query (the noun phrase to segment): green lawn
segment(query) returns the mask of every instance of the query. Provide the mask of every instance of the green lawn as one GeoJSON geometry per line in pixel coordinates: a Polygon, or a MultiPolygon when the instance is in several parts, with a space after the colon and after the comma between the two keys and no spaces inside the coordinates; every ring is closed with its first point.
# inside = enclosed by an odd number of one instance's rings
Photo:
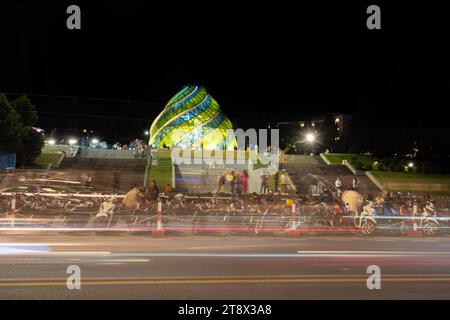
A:
{"type": "Polygon", "coordinates": [[[387,172],[373,171],[374,176],[390,191],[411,192],[441,194],[450,194],[450,175],[417,174],[413,173],[387,172]]]}
{"type": "Polygon", "coordinates": [[[418,182],[439,183],[450,183],[450,175],[442,175],[426,174],[410,173],[396,172],[378,171],[376,172],[371,172],[382,182],[388,181],[407,182],[418,182]]]}
{"type": "Polygon", "coordinates": [[[162,190],[165,186],[167,183],[172,184],[172,162],[170,158],[159,158],[158,161],[158,166],[154,166],[150,167],[149,180],[155,180],[159,189],[162,190]]]}
{"type": "Polygon", "coordinates": [[[44,154],[56,154],[61,151],[65,151],[67,155],[68,154],[70,153],[71,146],[67,145],[44,145],[41,151],[44,154]]]}
{"type": "Polygon", "coordinates": [[[353,166],[358,161],[365,167],[371,167],[373,164],[377,159],[371,156],[360,155],[356,154],[346,154],[330,153],[328,154],[324,154],[324,155],[331,163],[335,165],[342,164],[342,161],[345,160],[349,161],[353,166]]]}
{"type": "Polygon", "coordinates": [[[59,154],[43,153],[37,157],[34,161],[34,164],[37,168],[46,169],[49,164],[52,163],[54,166],[57,163],[60,157],[60,155],[59,154]]]}
{"type": "MultiPolygon", "coordinates": [[[[374,176],[385,186],[385,188],[391,191],[440,194],[450,194],[450,175],[423,174],[402,172],[384,171],[379,171],[380,167],[375,165],[375,161],[382,162],[378,159],[371,156],[352,154],[323,154],[333,165],[342,164],[342,160],[347,160],[357,169],[371,171],[374,176]]],[[[385,166],[383,169],[387,169],[385,166]]]]}

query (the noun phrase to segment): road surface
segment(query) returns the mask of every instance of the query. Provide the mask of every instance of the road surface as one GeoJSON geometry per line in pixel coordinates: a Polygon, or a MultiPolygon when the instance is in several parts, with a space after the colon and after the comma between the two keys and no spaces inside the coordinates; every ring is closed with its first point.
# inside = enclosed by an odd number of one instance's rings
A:
{"type": "Polygon", "coordinates": [[[227,236],[182,236],[158,239],[143,235],[95,235],[87,234],[48,234],[34,235],[0,234],[0,299],[232,299],[446,299],[450,299],[450,237],[425,238],[405,237],[365,237],[360,235],[281,237],[227,236]],[[381,289],[368,290],[367,285],[367,269],[368,265],[378,265],[381,271],[381,289]],[[66,272],[69,265],[79,266],[81,273],[81,289],[68,290],[66,282],[68,276],[66,272]]]}

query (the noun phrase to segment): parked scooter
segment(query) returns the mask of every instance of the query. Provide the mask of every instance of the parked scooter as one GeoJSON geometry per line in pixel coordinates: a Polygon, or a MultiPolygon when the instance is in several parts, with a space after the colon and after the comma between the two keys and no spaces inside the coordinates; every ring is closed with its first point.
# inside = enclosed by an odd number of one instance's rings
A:
{"type": "Polygon", "coordinates": [[[362,212],[354,217],[354,223],[357,228],[361,230],[362,234],[367,235],[373,234],[375,230],[376,221],[374,217],[375,213],[375,206],[374,202],[370,201],[367,201],[365,206],[363,208],[362,212]]]}
{"type": "Polygon", "coordinates": [[[419,220],[419,229],[421,229],[424,235],[429,236],[431,236],[436,235],[439,229],[439,223],[437,219],[436,218],[436,210],[433,202],[431,201],[427,201],[427,202],[424,208],[423,208],[421,216],[419,220]]]}
{"type": "MultiPolygon", "coordinates": [[[[99,210],[94,219],[94,226],[96,229],[100,229],[110,227],[110,226],[115,224],[116,220],[114,217],[116,210],[115,198],[109,198],[102,202],[100,206],[99,210]]],[[[100,230],[95,232],[97,232],[97,233],[102,231],[100,230]]]]}

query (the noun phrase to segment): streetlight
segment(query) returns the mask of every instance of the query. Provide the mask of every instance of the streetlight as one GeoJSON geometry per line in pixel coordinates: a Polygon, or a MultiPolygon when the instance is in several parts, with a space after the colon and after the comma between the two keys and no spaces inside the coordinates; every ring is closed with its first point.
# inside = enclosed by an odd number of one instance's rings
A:
{"type": "Polygon", "coordinates": [[[92,144],[97,145],[95,144],[99,143],[99,140],[95,138],[94,137],[91,141],[92,144]]]}
{"type": "Polygon", "coordinates": [[[310,133],[306,135],[306,141],[310,143],[314,142],[315,140],[315,135],[310,133]]]}
{"type": "Polygon", "coordinates": [[[309,142],[310,155],[313,155],[313,143],[316,139],[316,137],[314,133],[307,133],[305,139],[308,144],[309,142]]]}
{"type": "Polygon", "coordinates": [[[414,167],[414,163],[413,162],[409,162],[408,165],[409,168],[413,168],[414,167]]]}
{"type": "Polygon", "coordinates": [[[144,133],[147,137],[149,135],[149,131],[145,131],[144,133]]]}

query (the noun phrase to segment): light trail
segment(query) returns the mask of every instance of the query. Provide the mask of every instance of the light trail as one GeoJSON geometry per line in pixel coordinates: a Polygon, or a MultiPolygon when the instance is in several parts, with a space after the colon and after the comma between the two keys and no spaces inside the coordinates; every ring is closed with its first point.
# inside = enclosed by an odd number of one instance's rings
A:
{"type": "MultiPolygon", "coordinates": [[[[243,276],[193,276],[145,277],[90,278],[83,278],[81,282],[81,286],[110,285],[160,285],[164,284],[168,285],[177,284],[241,284],[276,283],[359,283],[363,286],[366,286],[367,276],[359,274],[337,275],[309,274],[311,275],[301,275],[243,276]]],[[[15,279],[0,279],[0,287],[67,286],[67,279],[57,278],[17,278],[15,279]]],[[[401,282],[405,283],[424,282],[450,282],[450,275],[446,274],[413,274],[409,275],[389,274],[383,274],[383,283],[390,283],[401,282]]]]}
{"type": "MultiPolygon", "coordinates": [[[[296,231],[302,233],[361,233],[361,229],[341,229],[319,228],[304,228],[290,229],[268,228],[249,229],[246,227],[238,228],[240,227],[204,227],[200,228],[194,227],[163,227],[161,230],[156,227],[99,227],[0,227],[0,231],[17,232],[36,232],[47,231],[51,232],[72,231],[95,231],[102,232],[115,231],[142,232],[146,231],[148,232],[164,230],[165,231],[183,231],[210,232],[237,231],[245,233],[255,233],[255,229],[259,233],[285,233],[291,231],[296,231]]],[[[7,221],[17,223],[18,219],[11,219],[7,221]]],[[[28,221],[30,220],[26,219],[24,220],[28,221]]]]}
{"type": "Polygon", "coordinates": [[[41,193],[19,192],[0,192],[1,197],[2,196],[12,196],[21,195],[30,196],[51,197],[71,197],[92,198],[124,198],[125,196],[126,195],[114,194],[92,194],[70,193],[61,192],[57,193],[41,193]]]}

